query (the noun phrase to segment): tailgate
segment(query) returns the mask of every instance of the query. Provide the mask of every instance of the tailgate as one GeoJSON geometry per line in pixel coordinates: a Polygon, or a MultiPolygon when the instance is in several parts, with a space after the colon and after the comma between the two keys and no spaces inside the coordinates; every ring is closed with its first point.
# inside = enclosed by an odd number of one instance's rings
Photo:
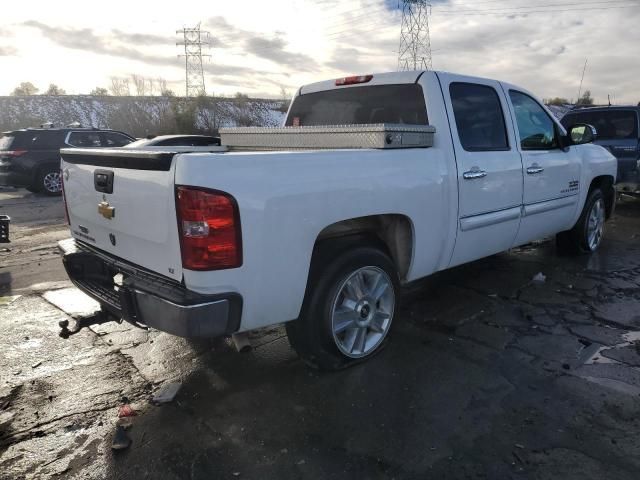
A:
{"type": "Polygon", "coordinates": [[[115,256],[165,276],[178,280],[182,279],[182,265],[175,206],[174,167],[174,153],[95,149],[62,149],[61,154],[64,189],[72,235],[77,239],[115,256]]]}

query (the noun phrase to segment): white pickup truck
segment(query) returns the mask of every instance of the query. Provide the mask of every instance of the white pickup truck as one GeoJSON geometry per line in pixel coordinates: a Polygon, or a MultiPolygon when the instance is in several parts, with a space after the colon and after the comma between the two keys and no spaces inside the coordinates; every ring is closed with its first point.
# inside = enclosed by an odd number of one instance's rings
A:
{"type": "Polygon", "coordinates": [[[356,76],[310,84],[298,89],[282,128],[222,131],[221,152],[205,153],[78,149],[62,150],[64,197],[73,238],[60,243],[68,276],[82,290],[100,302],[108,316],[182,336],[222,336],[285,322],[291,344],[307,363],[325,369],[337,369],[374,354],[384,342],[392,324],[401,286],[430,274],[555,234],[560,248],[589,253],[599,248],[606,219],[614,212],[616,160],[608,151],[590,143],[597,133],[588,125],[571,126],[568,133],[533,95],[520,87],[493,80],[429,71],[356,76]]]}

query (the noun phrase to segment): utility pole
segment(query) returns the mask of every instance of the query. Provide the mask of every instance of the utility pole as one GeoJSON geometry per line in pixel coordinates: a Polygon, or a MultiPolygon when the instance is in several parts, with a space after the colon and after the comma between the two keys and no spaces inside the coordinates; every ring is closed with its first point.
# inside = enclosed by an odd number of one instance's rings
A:
{"type": "Polygon", "coordinates": [[[210,44],[210,35],[208,31],[202,31],[199,24],[193,28],[184,28],[175,32],[182,38],[175,44],[179,46],[184,46],[184,54],[178,54],[179,58],[185,57],[185,92],[187,97],[192,97],[206,94],[205,83],[203,69],[203,57],[211,57],[207,54],[203,54],[203,48],[209,48],[210,44]]]}
{"type": "Polygon", "coordinates": [[[398,2],[398,8],[402,5],[402,18],[398,59],[398,70],[432,70],[432,60],[429,27],[429,17],[431,13],[431,5],[425,0],[403,0],[398,2]]]}

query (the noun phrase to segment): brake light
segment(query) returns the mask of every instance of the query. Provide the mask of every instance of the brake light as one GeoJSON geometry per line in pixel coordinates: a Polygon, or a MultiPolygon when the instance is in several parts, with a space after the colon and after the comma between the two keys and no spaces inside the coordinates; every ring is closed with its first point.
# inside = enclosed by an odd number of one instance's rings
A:
{"type": "Polygon", "coordinates": [[[0,155],[7,157],[18,157],[28,152],[26,151],[28,150],[13,150],[11,151],[2,151],[1,150],[0,155]]]}
{"type": "Polygon", "coordinates": [[[235,268],[242,265],[241,231],[238,207],[234,198],[227,193],[203,188],[179,186],[176,190],[176,206],[183,268],[193,270],[213,270],[235,268]]]}
{"type": "Polygon", "coordinates": [[[355,84],[366,83],[373,79],[373,75],[362,75],[358,76],[352,76],[336,79],[335,84],[337,86],[351,85],[355,84]]]}
{"type": "Polygon", "coordinates": [[[60,173],[60,177],[62,190],[62,197],[64,206],[64,210],[65,220],[68,225],[70,225],[70,220],[66,198],[64,183],[64,173],[61,169],[60,173]]]}

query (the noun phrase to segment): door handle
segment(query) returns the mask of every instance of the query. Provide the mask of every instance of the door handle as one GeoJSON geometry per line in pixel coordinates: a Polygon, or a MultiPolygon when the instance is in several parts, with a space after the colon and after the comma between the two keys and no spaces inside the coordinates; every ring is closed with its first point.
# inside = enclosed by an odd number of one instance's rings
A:
{"type": "Polygon", "coordinates": [[[539,166],[537,163],[534,163],[533,165],[527,168],[527,174],[535,174],[542,173],[544,170],[544,168],[539,166]]]}
{"type": "Polygon", "coordinates": [[[467,180],[482,178],[486,176],[487,172],[476,167],[473,167],[471,170],[463,173],[463,178],[467,180]]]}

